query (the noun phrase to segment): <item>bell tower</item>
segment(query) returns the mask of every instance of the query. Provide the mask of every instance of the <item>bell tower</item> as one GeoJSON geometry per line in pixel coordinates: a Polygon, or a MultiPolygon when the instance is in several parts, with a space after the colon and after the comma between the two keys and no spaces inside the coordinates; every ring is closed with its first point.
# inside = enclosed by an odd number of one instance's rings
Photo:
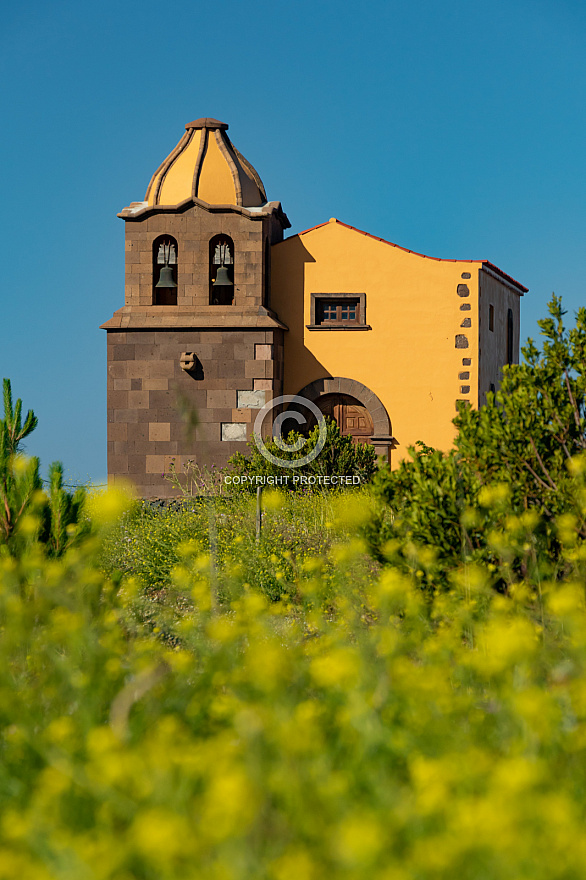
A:
{"type": "Polygon", "coordinates": [[[192,459],[201,466],[224,466],[232,454],[246,449],[259,408],[283,391],[283,333],[288,329],[270,309],[270,247],[283,239],[283,231],[290,226],[279,202],[268,202],[259,174],[234,146],[227,134],[228,125],[206,117],[188,124],[181,140],[152,176],[143,202],[134,202],[117,215],[125,221],[126,280],[124,305],[102,326],[107,332],[108,370],[108,478],[130,480],[142,497],[164,497],[174,494],[165,475],[173,464],[180,475],[185,462],[192,459]],[[198,422],[194,432],[187,429],[186,411],[198,422]]]}

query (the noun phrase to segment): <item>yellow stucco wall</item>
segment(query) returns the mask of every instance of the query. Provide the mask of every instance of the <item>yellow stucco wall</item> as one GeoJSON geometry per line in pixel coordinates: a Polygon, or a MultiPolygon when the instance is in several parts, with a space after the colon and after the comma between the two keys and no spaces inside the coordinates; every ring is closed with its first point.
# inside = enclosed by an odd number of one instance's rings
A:
{"type": "Polygon", "coordinates": [[[394,464],[406,455],[407,447],[419,440],[437,448],[448,449],[454,439],[455,400],[466,399],[475,407],[478,403],[478,270],[481,262],[438,260],[411,253],[334,221],[281,242],[272,248],[271,306],[290,329],[285,335],[284,394],[296,393],[313,380],[333,375],[358,380],[376,394],[387,409],[398,445],[391,458],[394,464]],[[309,330],[311,293],[366,293],[366,321],[372,330],[309,330]],[[470,393],[461,393],[461,371],[470,372],[470,393]],[[468,349],[455,348],[456,334],[467,335],[468,349]],[[469,297],[458,297],[458,286],[464,283],[469,289],[469,297]],[[461,321],[469,316],[471,328],[461,329],[461,321]],[[459,307],[468,302],[472,308],[464,312],[459,307]],[[464,357],[471,358],[471,366],[461,364],[464,357]],[[470,273],[470,279],[462,279],[462,273],[470,273]]]}

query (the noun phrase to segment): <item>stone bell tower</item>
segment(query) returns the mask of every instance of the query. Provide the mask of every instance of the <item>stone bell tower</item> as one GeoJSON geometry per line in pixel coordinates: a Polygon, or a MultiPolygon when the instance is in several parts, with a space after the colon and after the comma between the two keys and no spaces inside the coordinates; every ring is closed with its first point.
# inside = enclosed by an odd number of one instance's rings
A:
{"type": "Polygon", "coordinates": [[[259,408],[283,391],[283,331],[287,329],[270,309],[270,246],[282,240],[284,230],[290,225],[278,202],[268,202],[260,176],[229,140],[226,124],[205,117],[188,124],[181,140],[152,176],[144,201],[133,203],[118,215],[126,222],[126,267],[125,304],[104,324],[108,345],[108,478],[130,480],[143,497],[173,495],[171,485],[164,477],[174,460],[178,474],[187,459],[202,465],[224,466],[232,454],[246,449],[259,408]],[[194,415],[198,426],[190,432],[185,414],[194,415]]]}

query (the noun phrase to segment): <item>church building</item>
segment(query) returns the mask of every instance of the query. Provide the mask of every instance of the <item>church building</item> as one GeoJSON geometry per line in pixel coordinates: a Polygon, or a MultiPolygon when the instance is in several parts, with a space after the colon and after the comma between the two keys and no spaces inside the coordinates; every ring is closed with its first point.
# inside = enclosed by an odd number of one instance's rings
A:
{"type": "Polygon", "coordinates": [[[165,476],[173,464],[179,474],[185,461],[221,468],[236,451],[246,452],[258,412],[279,395],[299,395],[312,401],[357,442],[373,444],[378,454],[398,463],[417,440],[444,450],[452,444],[457,400],[478,408],[499,384],[502,365],[519,362],[520,297],[528,290],[489,261],[442,259],[415,253],[333,218],[299,234],[283,237],[290,224],[279,201],[268,201],[261,178],[228,138],[227,125],[209,117],[186,124],[184,136],[155,172],[142,202],[133,202],[118,215],[125,221],[126,263],[125,304],[106,322],[108,359],[108,478],[130,480],[142,497],[171,495],[174,491],[165,476]]]}

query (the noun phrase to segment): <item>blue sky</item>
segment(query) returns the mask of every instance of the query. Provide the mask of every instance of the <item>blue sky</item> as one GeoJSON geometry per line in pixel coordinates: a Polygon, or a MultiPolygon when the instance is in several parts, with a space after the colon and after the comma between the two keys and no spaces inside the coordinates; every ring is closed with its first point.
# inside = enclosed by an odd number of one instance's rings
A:
{"type": "Polygon", "coordinates": [[[40,424],[28,443],[28,453],[40,455],[44,469],[51,460],[62,459],[70,480],[103,480],[106,473],[105,332],[97,329],[123,302],[123,222],[115,216],[125,205],[143,198],[151,174],[178,141],[188,120],[210,115],[228,123],[233,142],[261,173],[269,199],[281,199],[294,233],[333,217],[431,257],[488,259],[530,288],[522,304],[522,336],[535,335],[552,291],[561,294],[570,316],[584,301],[581,267],[586,229],[584,146],[586,131],[586,4],[577,0],[444,0],[374,0],[368,4],[298,0],[293,3],[233,0],[213,4],[190,0],[122,0],[88,4],[23,0],[4,9],[1,48],[3,301],[0,322],[0,375],[12,378],[13,390],[39,416],[40,424]]]}

